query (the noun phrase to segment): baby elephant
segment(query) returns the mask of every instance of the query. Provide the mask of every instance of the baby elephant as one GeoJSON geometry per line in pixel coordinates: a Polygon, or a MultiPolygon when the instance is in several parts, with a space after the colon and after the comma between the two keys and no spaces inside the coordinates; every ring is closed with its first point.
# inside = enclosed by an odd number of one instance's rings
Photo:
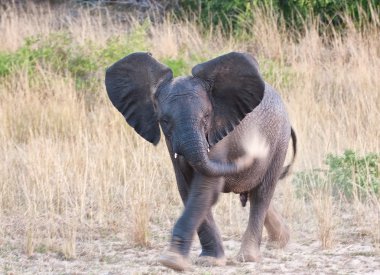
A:
{"type": "Polygon", "coordinates": [[[212,265],[225,265],[225,256],[221,237],[214,220],[211,210],[221,192],[234,192],[239,194],[244,205],[248,199],[250,203],[249,223],[243,237],[238,259],[242,261],[260,261],[260,248],[263,226],[267,228],[271,240],[281,247],[287,244],[289,237],[288,228],[270,203],[278,180],[285,177],[294,161],[296,153],[296,136],[290,124],[286,110],[278,93],[263,80],[258,70],[258,63],[250,54],[232,52],[195,66],[192,70],[192,76],[187,76],[174,78],[171,69],[155,60],[149,53],[133,53],[118,61],[107,70],[105,81],[107,92],[112,103],[123,115],[130,126],[147,141],[156,145],[160,139],[160,125],[165,137],[166,143],[173,165],[180,195],[185,206],[183,213],[174,226],[170,246],[159,259],[162,264],[176,270],[186,270],[190,266],[188,257],[193,237],[197,231],[202,248],[199,260],[212,265]],[[293,158],[289,166],[283,167],[290,139],[293,141],[293,158]]]}

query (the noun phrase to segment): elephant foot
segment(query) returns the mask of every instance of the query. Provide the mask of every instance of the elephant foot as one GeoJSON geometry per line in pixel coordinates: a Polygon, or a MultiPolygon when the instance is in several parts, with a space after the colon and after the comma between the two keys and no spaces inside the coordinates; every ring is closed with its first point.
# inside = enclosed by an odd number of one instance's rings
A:
{"type": "Polygon", "coordinates": [[[269,238],[267,244],[266,243],[266,248],[271,249],[281,249],[285,247],[288,244],[289,240],[289,236],[286,238],[279,238],[281,239],[275,238],[269,238]]]}
{"type": "Polygon", "coordinates": [[[161,264],[167,267],[177,271],[185,271],[190,269],[190,265],[189,260],[180,254],[172,251],[167,250],[169,251],[166,251],[160,256],[159,261],[161,264]]]}
{"type": "Polygon", "coordinates": [[[195,262],[196,265],[204,267],[221,266],[225,266],[226,264],[226,259],[225,257],[217,258],[209,256],[200,256],[195,262]]]}
{"type": "Polygon", "coordinates": [[[289,228],[285,223],[282,217],[281,216],[275,209],[271,204],[268,209],[264,224],[267,230],[269,236],[269,240],[267,244],[268,249],[269,248],[282,248],[286,246],[290,238],[289,228]]]}
{"type": "Polygon", "coordinates": [[[290,237],[289,231],[287,227],[285,227],[283,228],[277,232],[276,233],[278,234],[270,234],[269,237],[266,247],[268,248],[272,248],[279,249],[283,248],[288,244],[290,237]]]}
{"type": "Polygon", "coordinates": [[[240,250],[236,258],[238,261],[243,262],[260,262],[261,260],[261,254],[259,250],[255,251],[254,250],[248,251],[244,250],[240,250]]]}

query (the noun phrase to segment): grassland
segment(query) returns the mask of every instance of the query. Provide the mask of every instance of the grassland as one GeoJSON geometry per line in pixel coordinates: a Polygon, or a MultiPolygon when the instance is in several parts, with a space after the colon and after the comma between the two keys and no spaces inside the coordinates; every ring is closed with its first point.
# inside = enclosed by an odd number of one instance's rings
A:
{"type": "MultiPolygon", "coordinates": [[[[281,92],[299,140],[299,154],[294,170],[294,176],[278,184],[274,202],[286,219],[292,231],[292,241],[288,250],[276,252],[263,248],[265,260],[259,264],[230,264],[224,269],[195,269],[195,273],[211,274],[225,272],[241,274],[253,270],[271,273],[278,269],[292,273],[327,272],[374,272],[380,270],[380,198],[371,184],[378,184],[379,158],[373,160],[375,172],[370,169],[366,155],[380,153],[380,21],[367,22],[361,31],[346,17],[347,28],[343,33],[332,30],[328,35],[320,35],[314,18],[309,19],[302,34],[287,32],[273,12],[254,10],[259,15],[254,22],[246,22],[245,32],[238,35],[225,35],[220,28],[202,29],[195,18],[180,21],[169,17],[158,23],[138,20],[132,16],[117,14],[101,9],[50,8],[31,5],[23,9],[11,5],[2,11],[0,18],[1,43],[0,48],[0,269],[9,274],[62,273],[70,274],[107,273],[166,273],[166,269],[157,265],[156,258],[167,242],[171,228],[182,209],[169,158],[162,142],[155,148],[136,135],[112,106],[107,98],[103,82],[105,67],[134,51],[149,51],[157,59],[173,68],[175,75],[189,74],[195,64],[233,50],[250,52],[257,57],[264,79],[281,92]],[[335,185],[336,178],[313,173],[329,169],[325,162],[328,153],[339,157],[347,148],[364,158],[363,182],[358,182],[355,168],[348,177],[352,185],[349,197],[335,185]]],[[[242,208],[237,195],[223,194],[214,210],[230,258],[237,253],[237,243],[246,227],[248,209],[242,208]]]]}

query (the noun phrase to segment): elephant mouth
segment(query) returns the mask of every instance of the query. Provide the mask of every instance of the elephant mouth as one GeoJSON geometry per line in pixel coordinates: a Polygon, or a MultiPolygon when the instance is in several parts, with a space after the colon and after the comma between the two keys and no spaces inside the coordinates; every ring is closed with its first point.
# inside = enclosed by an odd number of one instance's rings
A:
{"type": "MultiPolygon", "coordinates": [[[[174,159],[176,159],[180,156],[182,156],[182,155],[177,153],[176,151],[173,155],[174,159]]],[[[208,143],[207,149],[206,149],[209,154],[210,151],[210,146],[208,143]]]]}
{"type": "Polygon", "coordinates": [[[177,159],[180,155],[197,171],[205,176],[214,177],[234,175],[250,167],[256,159],[264,158],[268,155],[269,149],[269,145],[265,139],[256,130],[252,130],[251,132],[242,138],[242,143],[245,153],[236,159],[232,160],[221,160],[212,156],[209,143],[208,142],[204,135],[198,134],[198,138],[192,139],[182,139],[182,144],[177,148],[181,150],[173,150],[174,154],[174,159],[177,159]]]}

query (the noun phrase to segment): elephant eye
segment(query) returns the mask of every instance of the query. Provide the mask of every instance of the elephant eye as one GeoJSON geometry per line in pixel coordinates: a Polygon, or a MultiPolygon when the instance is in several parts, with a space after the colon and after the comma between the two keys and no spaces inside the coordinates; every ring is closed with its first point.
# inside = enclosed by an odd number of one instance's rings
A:
{"type": "Polygon", "coordinates": [[[171,127],[170,128],[170,123],[168,119],[164,117],[165,118],[161,118],[160,121],[160,123],[165,133],[166,131],[166,133],[169,132],[171,127]]]}
{"type": "Polygon", "coordinates": [[[169,138],[171,138],[172,134],[172,129],[171,129],[169,121],[166,119],[160,119],[160,121],[161,127],[165,135],[169,138]]]}
{"type": "Polygon", "coordinates": [[[165,127],[166,126],[167,126],[169,122],[168,121],[167,119],[160,119],[160,121],[161,125],[165,127]]]}
{"type": "Polygon", "coordinates": [[[209,123],[209,117],[210,117],[208,113],[206,113],[203,119],[203,122],[204,130],[207,131],[209,123]]]}

